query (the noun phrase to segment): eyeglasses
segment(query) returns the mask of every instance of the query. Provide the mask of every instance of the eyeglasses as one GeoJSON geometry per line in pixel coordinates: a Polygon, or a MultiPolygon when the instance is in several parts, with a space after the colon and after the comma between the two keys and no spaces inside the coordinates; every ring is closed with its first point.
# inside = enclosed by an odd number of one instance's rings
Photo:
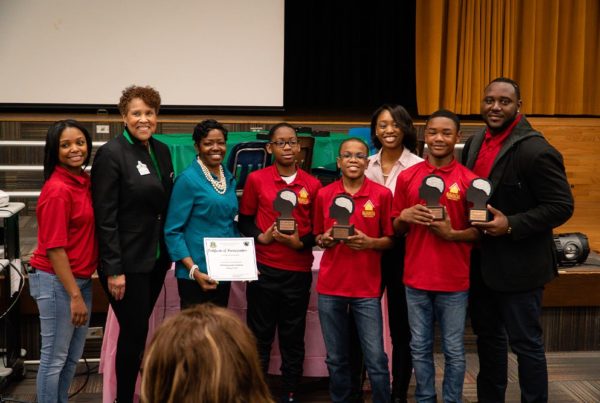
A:
{"type": "Polygon", "coordinates": [[[279,148],[284,148],[287,143],[288,145],[289,143],[290,147],[294,147],[299,144],[298,140],[294,140],[296,139],[287,141],[281,140],[269,142],[279,148]]]}
{"type": "Polygon", "coordinates": [[[353,158],[361,160],[364,160],[368,158],[368,155],[367,155],[363,153],[358,153],[354,154],[350,153],[342,153],[344,154],[340,154],[339,157],[341,159],[348,160],[353,158]]]}

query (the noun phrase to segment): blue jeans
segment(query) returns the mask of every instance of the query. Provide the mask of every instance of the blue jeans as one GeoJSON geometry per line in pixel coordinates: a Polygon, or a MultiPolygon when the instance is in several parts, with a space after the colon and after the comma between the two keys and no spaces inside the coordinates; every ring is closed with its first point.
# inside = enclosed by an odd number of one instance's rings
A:
{"type": "Polygon", "coordinates": [[[411,349],[416,382],[415,398],[417,402],[436,402],[435,377],[435,371],[433,357],[434,333],[434,326],[436,319],[440,326],[443,350],[445,361],[443,386],[442,391],[444,402],[461,402],[465,371],[466,367],[464,347],[464,336],[466,312],[468,301],[468,291],[454,292],[438,292],[419,290],[406,286],[406,293],[409,323],[411,330],[411,349]]]}
{"type": "MultiPolygon", "coordinates": [[[[88,313],[88,324],[77,328],[71,324],[70,297],[56,275],[39,270],[29,274],[30,295],[36,300],[40,315],[41,343],[40,365],[37,376],[37,403],[46,403],[67,402],[69,388],[75,373],[78,360],[82,355],[86,338],[90,315],[88,313]]],[[[92,279],[75,279],[80,289],[89,313],[91,313],[92,295],[92,279]]]]}
{"type": "Polygon", "coordinates": [[[388,367],[388,359],[383,348],[383,340],[381,302],[379,298],[352,298],[319,294],[318,301],[319,318],[327,352],[326,361],[330,377],[330,397],[333,402],[347,402],[351,392],[351,375],[349,361],[348,315],[352,311],[357,329],[372,390],[373,402],[390,402],[390,377],[388,367]]]}

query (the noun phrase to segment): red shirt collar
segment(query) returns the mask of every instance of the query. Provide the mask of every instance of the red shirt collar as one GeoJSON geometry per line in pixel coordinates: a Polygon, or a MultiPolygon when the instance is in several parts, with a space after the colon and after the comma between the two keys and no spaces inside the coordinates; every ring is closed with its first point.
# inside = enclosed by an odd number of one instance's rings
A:
{"type": "MultiPolygon", "coordinates": [[[[274,181],[276,182],[280,181],[287,184],[283,179],[279,173],[275,164],[274,163],[267,168],[270,168],[273,176],[274,181]]],[[[301,174],[301,170],[298,166],[296,172],[296,177],[292,183],[290,183],[290,185],[294,184],[299,178],[301,174]]]]}
{"type": "Polygon", "coordinates": [[[89,184],[90,179],[88,174],[84,172],[80,175],[76,175],[72,173],[65,168],[60,165],[56,165],[53,175],[58,175],[64,180],[71,181],[80,186],[85,186],[89,184]]]}
{"type": "Polygon", "coordinates": [[[424,161],[426,167],[429,174],[433,174],[437,171],[446,172],[451,172],[455,167],[458,162],[457,162],[456,158],[453,158],[451,162],[445,166],[439,167],[432,165],[429,161],[429,156],[427,156],[427,157],[424,161]]]}
{"type": "Polygon", "coordinates": [[[487,126],[484,139],[485,142],[492,142],[498,144],[502,144],[511,133],[515,126],[518,124],[522,117],[519,113],[512,123],[503,131],[497,134],[493,134],[487,126]]]}
{"type": "Polygon", "coordinates": [[[370,180],[365,176],[364,175],[364,180],[362,185],[358,191],[355,194],[351,195],[347,192],[346,191],[343,184],[343,179],[339,179],[336,183],[337,184],[336,189],[336,194],[346,194],[350,195],[354,200],[354,198],[363,197],[368,197],[370,192],[369,190],[369,186],[370,180]]]}

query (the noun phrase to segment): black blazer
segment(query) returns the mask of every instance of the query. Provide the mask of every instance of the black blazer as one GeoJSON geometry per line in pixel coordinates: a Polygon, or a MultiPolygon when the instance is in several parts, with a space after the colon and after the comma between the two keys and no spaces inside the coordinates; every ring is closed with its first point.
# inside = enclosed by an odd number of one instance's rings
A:
{"type": "MultiPolygon", "coordinates": [[[[492,193],[488,203],[505,214],[512,229],[511,234],[497,237],[483,236],[481,242],[481,276],[488,287],[501,292],[516,292],[530,290],[542,286],[556,276],[557,263],[554,249],[552,229],[566,222],[572,215],[574,208],[573,198],[567,179],[561,154],[547,142],[543,136],[532,128],[524,115],[521,119],[503,145],[494,162],[488,179],[492,182],[492,193]]],[[[485,135],[485,130],[468,139],[462,154],[463,163],[469,168],[473,168],[485,135]]],[[[477,255],[472,261],[477,263],[477,255]]]]}
{"type": "Polygon", "coordinates": [[[167,146],[153,138],[149,140],[155,154],[162,176],[160,181],[147,148],[132,136],[133,145],[121,134],[100,147],[96,153],[92,168],[92,195],[100,257],[99,271],[106,275],[133,273],[147,273],[153,270],[156,262],[157,247],[160,247],[160,261],[166,270],[171,262],[164,242],[163,229],[173,181],[173,168],[170,153],[167,146]],[[150,174],[143,175],[144,168],[138,164],[144,164],[150,174]]]}

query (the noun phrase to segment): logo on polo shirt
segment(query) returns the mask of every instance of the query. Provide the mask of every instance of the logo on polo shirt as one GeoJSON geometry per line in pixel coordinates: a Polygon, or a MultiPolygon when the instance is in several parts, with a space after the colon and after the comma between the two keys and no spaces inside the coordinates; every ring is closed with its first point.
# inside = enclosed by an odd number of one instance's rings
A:
{"type": "Polygon", "coordinates": [[[376,214],[373,203],[369,200],[364,204],[362,213],[363,217],[368,218],[376,217],[375,216],[376,214]]]}
{"type": "Polygon", "coordinates": [[[447,193],[446,194],[447,199],[457,201],[461,199],[460,193],[460,189],[456,182],[450,186],[447,193]]]}
{"type": "Polygon", "coordinates": [[[303,187],[299,192],[297,196],[298,196],[298,203],[303,204],[309,204],[309,194],[305,188],[303,187]]]}

